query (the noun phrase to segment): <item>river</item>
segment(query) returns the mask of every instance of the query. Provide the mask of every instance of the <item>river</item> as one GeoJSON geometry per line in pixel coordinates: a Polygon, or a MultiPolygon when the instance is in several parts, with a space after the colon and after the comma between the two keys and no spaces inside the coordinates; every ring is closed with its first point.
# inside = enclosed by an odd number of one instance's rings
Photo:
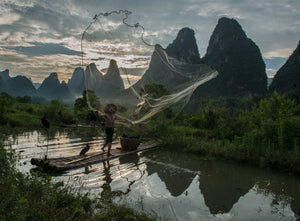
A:
{"type": "MultiPolygon", "coordinates": [[[[67,171],[61,174],[52,174],[53,182],[62,181],[76,190],[84,193],[89,192],[91,196],[113,201],[119,204],[124,204],[138,210],[152,214],[156,214],[157,219],[180,220],[286,220],[300,220],[300,177],[245,165],[238,164],[209,159],[192,154],[173,152],[159,148],[135,154],[73,170],[67,171]]],[[[36,168],[30,164],[31,157],[44,157],[47,152],[47,157],[64,157],[78,154],[88,141],[91,147],[91,151],[99,151],[104,139],[96,129],[71,130],[64,129],[47,133],[39,131],[27,132],[6,137],[4,142],[6,148],[15,150],[21,157],[16,167],[25,174],[36,168]]]]}

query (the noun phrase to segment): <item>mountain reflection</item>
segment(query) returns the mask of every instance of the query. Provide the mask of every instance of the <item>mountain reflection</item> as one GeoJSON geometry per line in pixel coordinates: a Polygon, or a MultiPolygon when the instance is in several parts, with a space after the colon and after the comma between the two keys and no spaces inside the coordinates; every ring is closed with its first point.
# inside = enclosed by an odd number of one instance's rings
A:
{"type": "Polygon", "coordinates": [[[177,197],[187,192],[194,178],[199,175],[199,189],[204,199],[205,204],[212,215],[229,213],[242,196],[246,196],[250,190],[254,190],[258,194],[262,194],[271,199],[271,209],[278,212],[278,205],[290,206],[296,217],[299,218],[300,214],[300,193],[299,178],[250,166],[224,162],[213,160],[204,160],[198,157],[191,155],[159,150],[161,151],[140,154],[146,158],[145,163],[147,167],[148,176],[156,173],[161,180],[166,185],[167,189],[173,197],[177,197]]]}
{"type": "Polygon", "coordinates": [[[182,161],[182,156],[175,153],[169,152],[165,154],[163,153],[155,156],[155,160],[146,161],[148,176],[156,172],[159,177],[165,184],[167,188],[172,196],[176,197],[180,195],[189,187],[195,176],[197,172],[190,170],[184,170],[186,162],[182,161]],[[162,166],[162,162],[164,164],[166,166],[162,166]],[[170,164],[168,166],[166,164],[170,164]]]}
{"type": "Polygon", "coordinates": [[[245,168],[241,167],[231,164],[227,164],[209,161],[206,161],[201,164],[200,170],[201,170],[199,181],[200,180],[199,187],[203,195],[205,202],[209,209],[212,214],[225,213],[229,212],[235,203],[253,187],[255,183],[255,179],[254,175],[245,171],[245,168]]]}
{"type": "Polygon", "coordinates": [[[204,198],[205,203],[212,214],[216,214],[229,212],[234,204],[254,186],[255,182],[254,176],[245,172],[243,167],[237,167],[236,165],[226,164],[226,166],[222,165],[222,163],[207,161],[193,162],[193,160],[183,160],[182,155],[175,153],[171,153],[167,154],[163,154],[155,156],[155,161],[146,162],[148,174],[148,176],[154,173],[157,173],[159,177],[165,184],[172,196],[177,197],[186,191],[195,177],[199,169],[199,188],[204,198]],[[166,166],[162,167],[161,162],[174,166],[166,166]]]}

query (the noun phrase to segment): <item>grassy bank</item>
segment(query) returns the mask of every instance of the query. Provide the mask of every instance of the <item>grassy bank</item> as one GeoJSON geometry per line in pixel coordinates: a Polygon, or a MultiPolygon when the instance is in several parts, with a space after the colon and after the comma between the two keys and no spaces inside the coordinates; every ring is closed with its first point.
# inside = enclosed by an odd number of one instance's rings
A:
{"type": "Polygon", "coordinates": [[[7,152],[4,148],[0,147],[0,220],[154,220],[145,214],[137,212],[132,209],[105,201],[90,199],[88,195],[83,196],[66,186],[61,182],[55,183],[50,182],[51,177],[47,175],[39,173],[33,173],[25,175],[17,171],[14,166],[16,161],[16,157],[15,153],[7,152]]]}
{"type": "Polygon", "coordinates": [[[278,170],[300,174],[300,105],[294,100],[275,93],[272,96],[255,100],[239,101],[235,103],[226,100],[210,101],[202,105],[196,114],[185,114],[181,113],[174,118],[166,117],[166,114],[162,113],[154,118],[144,129],[147,131],[144,136],[152,136],[160,140],[165,148],[174,150],[191,152],[209,157],[214,157],[246,163],[248,163],[266,168],[273,168],[278,170]]]}

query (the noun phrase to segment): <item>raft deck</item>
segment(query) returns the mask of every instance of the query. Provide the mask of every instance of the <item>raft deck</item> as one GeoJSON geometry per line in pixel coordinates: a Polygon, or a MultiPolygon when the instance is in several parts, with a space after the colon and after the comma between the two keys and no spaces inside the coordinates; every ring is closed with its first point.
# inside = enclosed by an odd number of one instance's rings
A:
{"type": "Polygon", "coordinates": [[[112,146],[111,152],[112,156],[107,157],[107,152],[98,152],[88,153],[84,155],[79,155],[67,157],[43,159],[39,158],[31,158],[31,164],[42,167],[43,169],[58,172],[60,172],[68,170],[87,166],[88,165],[105,161],[109,160],[134,153],[154,148],[158,146],[158,143],[150,141],[151,142],[141,143],[135,150],[127,151],[122,150],[121,145],[112,146]]]}

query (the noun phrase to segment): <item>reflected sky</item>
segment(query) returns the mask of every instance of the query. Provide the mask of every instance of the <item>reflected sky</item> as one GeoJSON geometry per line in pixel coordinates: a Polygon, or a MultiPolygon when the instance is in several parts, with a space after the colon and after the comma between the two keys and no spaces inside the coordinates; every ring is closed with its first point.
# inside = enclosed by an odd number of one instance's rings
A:
{"type": "MultiPolygon", "coordinates": [[[[190,154],[173,152],[157,149],[115,159],[108,162],[99,163],[53,175],[53,181],[62,181],[83,193],[89,192],[91,196],[129,206],[138,210],[151,213],[154,211],[158,217],[174,220],[298,220],[300,213],[300,177],[260,169],[248,166],[219,161],[209,160],[190,154]]],[[[76,131],[64,130],[51,133],[49,143],[49,158],[58,156],[77,155],[88,141],[92,152],[100,151],[100,147],[103,141],[100,131],[94,132],[87,130],[76,131]]],[[[6,137],[6,148],[11,148],[20,153],[21,159],[17,166],[23,173],[28,173],[35,167],[30,165],[30,158],[45,155],[42,149],[47,143],[46,135],[40,132],[35,131],[14,136],[6,137]]]]}

